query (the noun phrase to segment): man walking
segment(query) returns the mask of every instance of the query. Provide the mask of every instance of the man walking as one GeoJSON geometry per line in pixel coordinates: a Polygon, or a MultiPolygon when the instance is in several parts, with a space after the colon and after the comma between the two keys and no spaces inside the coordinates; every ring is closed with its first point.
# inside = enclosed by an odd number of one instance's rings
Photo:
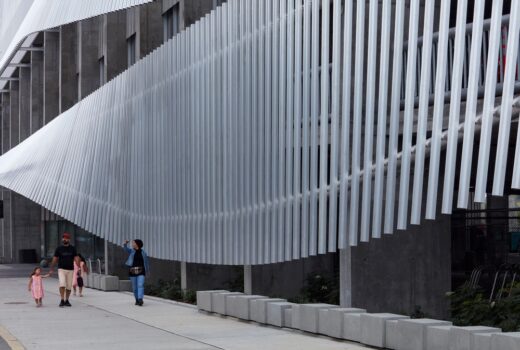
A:
{"type": "Polygon", "coordinates": [[[50,273],[52,274],[54,270],[54,266],[58,263],[59,290],[61,298],[60,307],[64,307],[65,306],[70,307],[69,297],[72,289],[74,269],[74,263],[75,259],[79,266],[80,259],[74,246],[70,245],[70,234],[65,232],[62,237],[62,242],[63,244],[56,248],[50,267],[50,273]]]}

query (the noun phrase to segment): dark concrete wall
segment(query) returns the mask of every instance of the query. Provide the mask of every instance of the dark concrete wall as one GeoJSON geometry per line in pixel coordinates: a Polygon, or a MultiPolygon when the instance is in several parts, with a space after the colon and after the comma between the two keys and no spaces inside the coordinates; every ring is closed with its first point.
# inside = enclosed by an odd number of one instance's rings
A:
{"type": "Polygon", "coordinates": [[[10,81],[10,123],[9,127],[10,141],[10,148],[14,148],[19,142],[19,107],[20,109],[19,100],[19,81],[10,81]]]}
{"type": "Polygon", "coordinates": [[[297,297],[301,293],[301,289],[305,286],[306,280],[310,275],[319,274],[328,274],[332,276],[333,272],[337,270],[339,262],[337,253],[331,253],[288,262],[264,265],[252,266],[252,293],[256,294],[289,298],[297,297]]]}
{"type": "Polygon", "coordinates": [[[78,100],[78,65],[77,54],[78,36],[77,32],[78,28],[77,22],[60,27],[60,49],[59,58],[60,56],[59,69],[60,77],[59,81],[60,101],[60,114],[72,107],[78,100]]]}
{"type": "Polygon", "coordinates": [[[79,100],[90,94],[100,86],[100,79],[98,55],[99,36],[100,26],[100,16],[88,19],[78,22],[78,30],[79,34],[78,51],[79,75],[79,85],[78,98],[79,100]]]}
{"type": "Polygon", "coordinates": [[[31,69],[30,102],[31,106],[30,113],[30,135],[43,126],[43,113],[44,107],[43,103],[44,75],[44,53],[40,51],[33,51],[31,54],[31,69]]]}
{"type": "Polygon", "coordinates": [[[30,125],[31,103],[31,69],[28,67],[19,68],[20,81],[19,98],[19,142],[21,142],[27,138],[30,134],[30,125]]]}
{"type": "Polygon", "coordinates": [[[138,36],[139,40],[138,57],[142,58],[158,47],[163,43],[163,34],[162,11],[162,3],[158,1],[153,2],[139,7],[139,23],[138,36]]]}
{"type": "Polygon", "coordinates": [[[451,221],[449,216],[441,215],[434,221],[423,221],[420,226],[411,226],[405,231],[397,231],[392,235],[385,235],[380,239],[373,239],[368,243],[361,243],[352,249],[352,304],[356,307],[366,308],[370,312],[391,312],[405,314],[412,314],[416,306],[420,306],[422,311],[431,317],[443,318],[448,316],[448,304],[445,293],[451,290],[451,221]]]}
{"type": "Polygon", "coordinates": [[[60,43],[60,32],[44,32],[44,53],[43,92],[43,98],[44,102],[43,111],[43,123],[46,124],[59,114],[60,96],[59,84],[60,74],[60,53],[59,49],[60,43]]]}
{"type": "Polygon", "coordinates": [[[183,9],[183,19],[185,27],[188,27],[194,23],[202,17],[210,12],[213,8],[213,0],[207,0],[189,1],[184,0],[183,3],[183,8],[181,5],[181,12],[183,9]]]}
{"type": "Polygon", "coordinates": [[[104,54],[105,56],[105,60],[106,78],[108,82],[127,68],[126,33],[126,14],[123,10],[111,13],[107,14],[105,33],[106,33],[106,41],[104,54]]]}
{"type": "Polygon", "coordinates": [[[12,207],[12,227],[14,240],[15,254],[16,262],[22,262],[20,259],[20,250],[27,249],[34,249],[37,254],[37,258],[39,261],[41,250],[41,232],[43,223],[41,220],[41,207],[32,201],[14,192],[11,192],[12,199],[11,203],[12,207]]]}
{"type": "Polygon", "coordinates": [[[3,93],[2,94],[2,148],[2,153],[6,153],[10,148],[10,94],[7,92],[3,93]]]}
{"type": "Polygon", "coordinates": [[[237,289],[232,286],[239,286],[243,287],[243,266],[234,266],[214,265],[204,264],[186,263],[187,289],[194,290],[226,289],[237,289]]]}

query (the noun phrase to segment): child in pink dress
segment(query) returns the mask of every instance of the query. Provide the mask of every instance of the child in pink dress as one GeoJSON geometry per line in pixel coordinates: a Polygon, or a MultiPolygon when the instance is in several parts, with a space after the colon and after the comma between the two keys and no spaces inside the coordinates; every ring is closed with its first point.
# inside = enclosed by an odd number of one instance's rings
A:
{"type": "Polygon", "coordinates": [[[28,288],[32,295],[36,303],[36,307],[42,307],[42,301],[44,294],[43,282],[42,279],[50,276],[51,274],[41,275],[41,267],[35,267],[30,277],[28,288]]]}

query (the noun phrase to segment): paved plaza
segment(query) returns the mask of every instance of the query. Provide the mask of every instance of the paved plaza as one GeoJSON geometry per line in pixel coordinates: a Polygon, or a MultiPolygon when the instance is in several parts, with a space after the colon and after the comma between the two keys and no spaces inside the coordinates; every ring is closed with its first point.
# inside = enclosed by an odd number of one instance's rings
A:
{"type": "Polygon", "coordinates": [[[145,298],[145,307],[134,306],[133,296],[127,292],[103,292],[86,288],[84,297],[71,297],[72,308],[59,308],[57,278],[45,278],[45,295],[42,308],[36,308],[30,294],[27,290],[28,278],[33,265],[0,265],[0,339],[0,350],[17,349],[54,349],[66,347],[72,349],[180,349],[207,350],[211,349],[242,350],[295,349],[302,350],[309,349],[346,350],[369,349],[361,345],[286,329],[281,329],[199,312],[194,306],[156,298],[145,298]]]}

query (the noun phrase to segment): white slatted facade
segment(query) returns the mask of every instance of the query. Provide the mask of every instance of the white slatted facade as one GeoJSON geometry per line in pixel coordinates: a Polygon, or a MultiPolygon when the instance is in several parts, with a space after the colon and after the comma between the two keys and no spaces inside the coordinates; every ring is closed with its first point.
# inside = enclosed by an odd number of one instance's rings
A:
{"type": "Polygon", "coordinates": [[[430,2],[396,0],[394,7],[391,0],[354,2],[342,0],[231,0],[151,53],[0,158],[0,184],[27,197],[89,231],[117,244],[127,237],[142,237],[151,256],[181,261],[218,264],[265,264],[298,259],[355,245],[436,216],[438,193],[442,193],[442,213],[451,213],[453,202],[460,208],[467,207],[472,175],[475,179],[475,199],[484,202],[488,172],[493,175],[493,194],[503,194],[507,167],[513,167],[512,188],[520,188],[520,135],[511,135],[511,124],[518,121],[518,50],[520,23],[520,0],[512,0],[511,14],[505,26],[501,0],[494,1],[488,34],[484,35],[483,7],[474,5],[474,26],[468,31],[466,21],[467,2],[458,3],[456,28],[449,32],[450,1],[430,2]],[[492,170],[489,165],[492,128],[499,127],[497,157],[492,170]],[[507,60],[498,91],[497,64],[504,56],[507,60]],[[508,144],[516,144],[515,164],[507,164],[508,144]],[[475,143],[476,132],[480,133],[477,163],[472,165],[475,143]],[[505,27],[507,35],[507,52],[499,57],[505,27]],[[449,123],[443,122],[444,112],[449,109],[449,123]]]}

